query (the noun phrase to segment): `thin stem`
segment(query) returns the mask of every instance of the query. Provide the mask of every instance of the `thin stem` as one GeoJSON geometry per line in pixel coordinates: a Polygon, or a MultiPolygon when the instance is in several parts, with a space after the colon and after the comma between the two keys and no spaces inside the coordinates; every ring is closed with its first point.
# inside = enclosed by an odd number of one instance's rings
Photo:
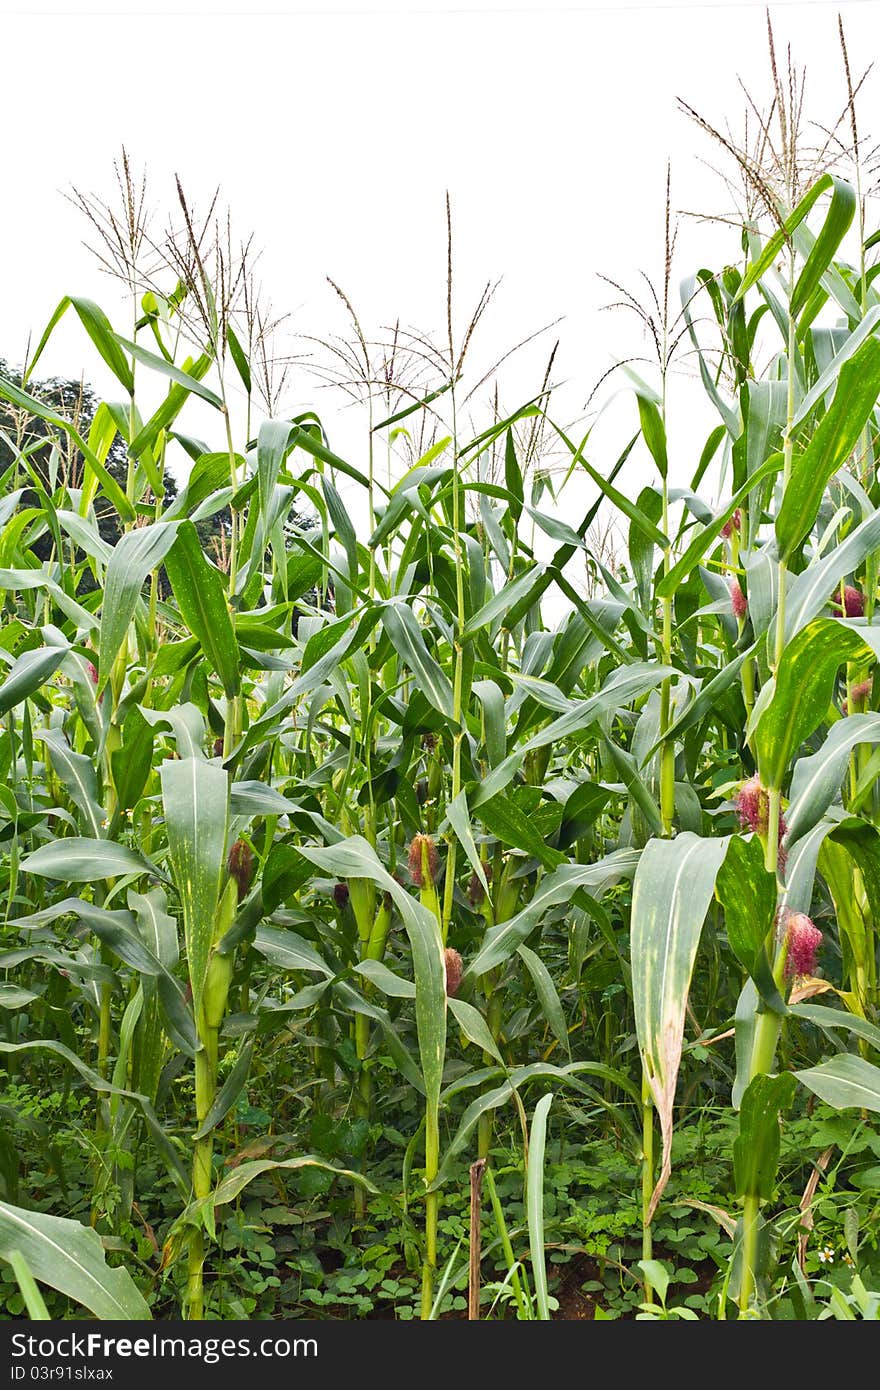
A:
{"type": "MultiPolygon", "coordinates": [[[[782,496],[784,500],[791,474],[793,451],[792,425],[794,417],[795,355],[797,350],[796,321],[789,311],[788,321],[786,429],[783,444],[783,481],[782,496]]],[[[774,668],[778,668],[785,645],[785,623],[787,566],[781,558],[778,564],[778,583],[779,593],[776,618],[774,668]]],[[[793,247],[790,254],[789,282],[792,289],[794,285],[794,252],[793,247]]]]}
{"type": "MultiPolygon", "coordinates": [[[[642,1260],[651,1260],[653,1248],[650,1207],[654,1186],[654,1138],[653,1101],[647,1080],[643,1075],[642,1086],[642,1159],[641,1182],[642,1212],[642,1260]]],[[[644,1281],[645,1302],[652,1301],[652,1284],[646,1274],[644,1281]]]]}
{"type": "Polygon", "coordinates": [[[749,1195],[744,1198],[743,1226],[742,1269],[739,1297],[740,1317],[747,1317],[755,1282],[755,1270],[757,1262],[759,1225],[759,1200],[757,1196],[749,1195]]]}
{"type": "MultiPolygon", "coordinates": [[[[426,1213],[425,1224],[426,1244],[422,1275],[421,1320],[429,1320],[433,1302],[433,1291],[437,1260],[438,1193],[428,1191],[426,1198],[426,1213]]],[[[426,1158],[425,1179],[428,1186],[435,1180],[439,1165],[439,1135],[437,1115],[429,1108],[426,1118],[426,1158]]]]}
{"type": "MultiPolygon", "coordinates": [[[[665,736],[671,724],[671,677],[666,677],[661,686],[660,732],[663,739],[660,758],[660,805],[663,834],[668,839],[672,834],[675,811],[675,755],[674,742],[665,736]]],[[[662,660],[665,665],[672,665],[672,629],[673,601],[671,597],[664,597],[662,612],[662,660]]],[[[668,485],[665,476],[663,482],[663,509],[662,522],[664,534],[669,537],[668,485]]],[[[665,551],[664,573],[668,573],[672,566],[671,548],[668,544],[665,551]]]]}

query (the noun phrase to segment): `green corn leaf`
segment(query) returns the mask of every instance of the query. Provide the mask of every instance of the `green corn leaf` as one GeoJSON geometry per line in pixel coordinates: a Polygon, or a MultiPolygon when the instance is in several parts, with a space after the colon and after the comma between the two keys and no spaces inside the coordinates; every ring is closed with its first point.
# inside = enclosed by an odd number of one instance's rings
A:
{"type": "MultiPolygon", "coordinates": [[[[455,1134],[446,1147],[437,1177],[430,1190],[439,1189],[454,1171],[456,1159],[482,1115],[503,1105],[522,1087],[532,1081],[550,1080],[559,1085],[568,1085],[595,1099],[595,1092],[581,1081],[581,1077],[594,1077],[619,1087],[634,1103],[639,1104],[639,1091],[622,1071],[601,1063],[577,1062],[561,1067],[547,1063],[539,1062],[516,1068],[499,1085],[488,1091],[484,1090],[466,1109],[455,1134]]],[[[498,1074],[489,1071],[475,1073],[450,1087],[444,1093],[444,1101],[456,1090],[468,1085],[480,1085],[498,1074]]]]}
{"type": "Polygon", "coordinates": [[[98,789],[96,769],[91,758],[73,751],[60,729],[53,727],[36,731],[34,737],[45,744],[52,768],[67,788],[71,798],[83,816],[83,827],[93,839],[102,839],[102,823],[105,819],[105,812],[98,802],[98,789]]]}
{"type": "Polygon", "coordinates": [[[792,292],[789,308],[792,317],[797,318],[819,285],[852,221],[856,207],[856,192],[850,184],[839,178],[832,178],[832,197],[825,220],[792,292]]]}
{"type": "Polygon", "coordinates": [[[466,793],[463,789],[447,806],[447,818],[464,850],[473,869],[487,897],[490,895],[489,883],[474,840],[470,822],[470,814],[467,801],[466,793]]]}
{"type": "Polygon", "coordinates": [[[254,1045],[252,1041],[244,1044],[230,1072],[219,1091],[203,1122],[193,1137],[195,1143],[208,1136],[222,1121],[235,1105],[244,1088],[249,1074],[254,1045]]]}
{"type": "Polygon", "coordinates": [[[639,861],[639,851],[626,849],[617,851],[593,864],[584,865],[565,863],[540,881],[528,905],[513,918],[488,930],[483,945],[466,969],[465,977],[477,977],[493,969],[509,958],[536,927],[546,913],[561,903],[571,901],[578,888],[584,888],[596,897],[621,880],[632,876],[639,861]]]}
{"type": "Polygon", "coordinates": [[[526,813],[518,806],[513,798],[502,792],[488,801],[481,803],[478,815],[489,831],[504,843],[535,857],[548,869],[553,869],[567,860],[565,855],[547,845],[543,836],[526,813]]]}
{"type": "Polygon", "coordinates": [[[274,965],[282,970],[303,970],[308,972],[321,974],[329,978],[333,973],[326,963],[311,945],[295,932],[280,929],[261,924],[257,929],[254,940],[254,947],[274,965]]]}
{"type": "Polygon", "coordinates": [[[53,331],[69,307],[74,309],[87,333],[108,367],[127,392],[131,393],[134,387],[131,365],[120,347],[109,321],[101,308],[92,301],[84,298],[66,296],[56,308],[28,365],[27,377],[31,377],[53,331]]]}
{"type": "Polygon", "coordinates": [[[856,629],[847,628],[833,619],[819,619],[804,627],[785,648],[777,671],[775,687],[757,722],[753,736],[762,783],[769,788],[781,788],[790,762],[798,748],[815,730],[826,716],[837,671],[844,661],[865,660],[871,653],[856,629]]]}
{"type": "Polygon", "coordinates": [[[734,954],[753,980],[767,1006],[780,1014],[785,1013],[785,1006],[773,977],[768,951],[768,942],[772,937],[777,907],[777,888],[775,875],[765,870],[763,847],[759,839],[732,836],[726,856],[717,873],[716,894],[723,907],[728,940],[734,954]]]}
{"type": "Polygon", "coordinates": [[[506,723],[504,696],[499,685],[493,680],[482,680],[473,682],[472,692],[482,704],[484,739],[490,767],[494,767],[502,762],[507,752],[506,723]]]}
{"type": "Polygon", "coordinates": [[[149,1320],[151,1316],[148,1306],[127,1270],[107,1266],[101,1238],[96,1231],[74,1220],[20,1208],[0,1201],[0,1258],[9,1261],[13,1252],[18,1253],[34,1278],[65,1295],[103,1320],[149,1320]]]}
{"type": "Polygon", "coordinates": [[[277,1171],[300,1171],[305,1168],[315,1168],[343,1178],[360,1186],[369,1192],[376,1193],[377,1189],[368,1179],[353,1170],[345,1169],[311,1155],[302,1155],[293,1159],[278,1161],[267,1159],[256,1159],[239,1164],[234,1171],[221,1180],[210,1199],[214,1207],[230,1203],[257,1177],[266,1172],[277,1171]]]}
{"type": "Polygon", "coordinates": [[[672,840],[652,839],[642,852],[634,880],[631,933],[632,982],[637,1035],[645,1074],[658,1112],[663,1140],[662,1167],[649,1206],[652,1215],[670,1176],[674,1100],[681,1057],[686,1007],[697,949],[703,925],[714,892],[716,877],[728,849],[729,838],[705,839],[685,831],[672,840]]]}
{"type": "Polygon", "coordinates": [[[98,694],[108,683],[114,662],[125,640],[145,580],[164,560],[177,537],[177,523],[159,523],[152,526],[139,527],[122,535],[113,550],[105,573],[99,644],[99,669],[98,694]]]}
{"type": "Polygon", "coordinates": [[[145,788],[151,771],[154,742],[154,731],[137,706],[133,704],[125,716],[122,726],[122,744],[110,754],[111,766],[117,801],[117,811],[126,811],[135,807],[145,788]]]}
{"type": "Polygon", "coordinates": [[[798,631],[820,613],[823,608],[839,589],[840,582],[859,567],[865,558],[880,547],[880,509],[869,516],[821,559],[810,563],[787,587],[784,634],[785,642],[790,641],[798,631]]]}
{"type": "Polygon", "coordinates": [[[792,429],[796,430],[808,417],[813,408],[819,403],[837,382],[842,365],[851,358],[860,347],[867,337],[874,333],[880,320],[880,306],[875,306],[869,310],[851,333],[846,331],[842,345],[820,375],[818,379],[801,401],[792,419],[792,429]]]}
{"type": "Polygon", "coordinates": [[[225,865],[229,790],[227,773],[221,768],[198,757],[165,761],[161,768],[161,787],[172,872],[180,903],[195,1016],[199,1016],[213,937],[215,912],[220,894],[225,865]]]}
{"type": "Polygon", "coordinates": [[[226,334],[230,353],[246,391],[250,396],[252,389],[251,370],[244,349],[231,325],[227,325],[226,334]]]}
{"type": "Polygon", "coordinates": [[[500,1065],[504,1065],[498,1046],[485,1020],[478,1010],[464,1000],[452,996],[448,1001],[448,1006],[466,1037],[486,1054],[496,1060],[500,1065]]]}
{"type": "Polygon", "coordinates": [[[675,668],[644,662],[635,662],[614,670],[600,691],[587,699],[572,701],[571,709],[535,734],[494,768],[479,785],[469,800],[472,810],[494,797],[510,783],[527,753],[577,733],[585,733],[607,710],[617,710],[660,684],[666,677],[679,675],[675,668]]]}
{"type": "Polygon", "coordinates": [[[505,483],[511,498],[509,505],[510,514],[515,524],[519,521],[523,508],[524,498],[522,473],[517,458],[513,431],[509,428],[506,435],[505,444],[505,483]]]}
{"type": "Polygon", "coordinates": [[[844,464],[856,445],[861,433],[871,416],[880,393],[880,341],[871,336],[841,368],[833,401],[805,450],[794,457],[790,478],[776,521],[775,529],[781,560],[787,564],[814,524],[825,489],[832,477],[844,464]]]}
{"type": "Polygon", "coordinates": [[[543,567],[535,566],[525,571],[515,579],[507,583],[484,604],[471,618],[462,635],[462,641],[470,640],[483,628],[496,622],[499,618],[503,619],[535,588],[541,577],[543,567]]]}
{"type": "Polygon", "coordinates": [[[761,253],[748,269],[734,297],[734,303],[738,302],[745,294],[766,272],[772,266],[783,247],[794,231],[807,216],[820,197],[832,187],[833,181],[829,174],[824,174],[813,185],[784,221],[784,223],[766,243],[761,253]]]}
{"type": "Polygon", "coordinates": [[[324,870],[341,878],[366,878],[391,895],[402,917],[412,950],[416,989],[416,1018],[422,1074],[428,1105],[437,1113],[446,1043],[446,999],[442,941],[438,921],[430,911],[410,896],[382,866],[370,844],[359,835],[325,848],[301,846],[303,855],[324,870]]]}
{"type": "MultiPolygon", "coordinates": [[[[164,401],[136,434],[129,446],[129,453],[136,459],[146,456],[153,448],[161,432],[168,429],[180,413],[190,394],[189,388],[174,382],[169,389],[164,401]]],[[[202,354],[196,359],[186,359],[182,369],[185,376],[200,380],[207,372],[213,361],[209,354],[202,354]]],[[[229,472],[228,454],[222,456],[226,461],[226,478],[229,472]]],[[[169,519],[166,512],[165,519],[169,519]]]]}
{"type": "Polygon", "coordinates": [[[232,699],[240,689],[238,645],[220,572],[210,565],[203,553],[196,528],[191,521],[184,521],[179,526],[176,539],[165,560],[166,569],[183,619],[192,635],[197,638],[207,660],[220,679],[227,697],[232,699]]]}
{"type": "Polygon", "coordinates": [[[220,410],[224,409],[222,399],[198,378],[178,368],[164,358],[153,353],[119,335],[115,335],[117,342],[139,362],[156,372],[167,377],[191,394],[195,395],[220,410]]]}
{"type": "Polygon", "coordinates": [[[355,966],[355,972],[361,975],[388,997],[414,999],[416,995],[416,988],[413,982],[394,973],[382,961],[367,959],[355,966]]]}
{"type": "Polygon", "coordinates": [[[50,1320],[50,1315],[31,1271],[20,1251],[16,1249],[10,1249],[7,1256],[30,1319],[35,1320],[50,1320]]]}
{"type": "Polygon", "coordinates": [[[35,648],[25,652],[15,660],[0,687],[0,717],[40,689],[62,663],[70,650],[66,645],[35,648]]]}
{"type": "Polygon", "coordinates": [[[823,1028],[839,1028],[847,1031],[871,1044],[874,1049],[880,1050],[880,1028],[860,1016],[841,1009],[805,1003],[791,1005],[789,1011],[796,1016],[807,1020],[823,1028]]]}
{"type": "Polygon", "coordinates": [[[530,1250],[538,1315],[538,1320],[550,1320],[548,1293],[544,1228],[544,1165],[547,1119],[553,1096],[551,1092],[540,1099],[535,1111],[529,1135],[527,1174],[527,1215],[530,1250]]]}
{"type": "Polygon", "coordinates": [[[661,414],[653,400],[637,391],[637,401],[642,434],[646,444],[656,464],[662,478],[666,479],[668,468],[666,433],[661,414]]]}
{"type": "Polygon", "coordinates": [[[860,1108],[880,1114],[880,1068],[857,1056],[847,1053],[842,1053],[815,1067],[797,1071],[793,1073],[810,1091],[835,1109],[860,1108]]]}
{"type": "Polygon", "coordinates": [[[541,1009],[557,1041],[570,1059],[571,1055],[569,1038],[562,1006],[552,976],[541,958],[527,946],[521,944],[516,950],[525,965],[534,985],[541,1009]]]}
{"type": "Polygon", "coordinates": [[[852,749],[860,745],[880,743],[880,713],[852,714],[833,724],[821,748],[815,753],[798,759],[793,769],[786,820],[788,825],[787,846],[792,846],[821,820],[840,792],[852,749]]]}
{"type": "Polygon", "coordinates": [[[303,887],[313,875],[313,868],[294,846],[276,841],[270,850],[263,868],[261,883],[265,908],[268,914],[303,887]]]}
{"type": "Polygon", "coordinates": [[[795,1076],[788,1072],[775,1076],[760,1074],[754,1077],[744,1092],[740,1112],[739,1133],[733,1144],[734,1176],[737,1194],[742,1197],[755,1197],[763,1201],[771,1200],[773,1194],[780,1153],[780,1137],[779,1114],[790,1106],[796,1087],[795,1076]]]}
{"type": "Polygon", "coordinates": [[[107,878],[146,874],[163,877],[156,866],[140,854],[124,845],[101,839],[68,837],[40,847],[22,860],[21,866],[24,871],[41,877],[54,878],[67,882],[86,883],[107,878]]]}
{"type": "Polygon", "coordinates": [[[724,526],[753,490],[768,477],[781,471],[783,460],[782,454],[776,453],[767,458],[764,462],[735,494],[727,505],[710,524],[699,531],[682,556],[657,585],[658,597],[673,597],[680,586],[718,539],[724,526]]]}
{"type": "Polygon", "coordinates": [[[452,687],[447,677],[427,647],[422,630],[411,609],[405,604],[387,604],[381,610],[382,624],[401,660],[414,677],[417,686],[433,706],[449,719],[453,718],[454,704],[452,687]]]}
{"type": "MultiPolygon", "coordinates": [[[[654,558],[655,546],[652,540],[646,536],[641,528],[630,522],[628,537],[628,546],[633,575],[635,579],[642,608],[647,611],[649,604],[654,568],[654,558]]],[[[662,513],[662,498],[654,487],[644,487],[638,496],[637,503],[638,510],[655,524],[660,520],[662,513]]]]}

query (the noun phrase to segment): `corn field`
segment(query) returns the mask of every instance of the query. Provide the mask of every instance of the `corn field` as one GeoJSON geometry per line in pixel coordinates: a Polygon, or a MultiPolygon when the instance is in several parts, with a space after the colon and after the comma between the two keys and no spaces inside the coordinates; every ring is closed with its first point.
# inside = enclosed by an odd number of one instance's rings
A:
{"type": "Polygon", "coordinates": [[[527,402],[510,411],[471,369],[471,341],[486,303],[460,318],[450,247],[442,333],[366,331],[340,288],[349,335],[312,344],[321,377],[350,398],[362,442],[340,457],[333,415],[279,410],[283,378],[300,364],[277,361],[248,256],[216,203],[197,211],[179,181],[169,235],[149,231],[142,184],[123,154],[115,202],[74,195],[131,312],[123,325],[90,298],[64,298],[21,371],[0,377],[5,467],[0,480],[0,970],[0,1307],[4,1318],[820,1319],[880,1318],[880,1021],[877,967],[880,891],[880,628],[875,624],[880,560],[880,232],[872,227],[871,166],[856,120],[858,88],[840,32],[847,81],[842,121],[805,151],[798,69],[780,70],[771,40],[772,97],[746,145],[691,112],[739,193],[727,265],[679,269],[670,189],[657,288],[610,290],[636,317],[651,360],[620,364],[601,388],[624,396],[631,426],[614,450],[556,416],[553,357],[527,402]],[[75,319],[114,389],[84,420],[54,407],[39,387],[41,357],[60,320],[75,319]],[[671,446],[670,374],[684,370],[715,420],[692,460],[671,446]]]}

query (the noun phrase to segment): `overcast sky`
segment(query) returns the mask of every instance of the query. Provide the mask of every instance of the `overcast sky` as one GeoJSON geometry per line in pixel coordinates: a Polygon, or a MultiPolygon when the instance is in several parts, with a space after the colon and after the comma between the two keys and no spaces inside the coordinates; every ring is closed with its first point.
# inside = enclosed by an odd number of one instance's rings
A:
{"type": "MultiPolygon", "coordinates": [[[[502,281],[474,345],[475,370],[545,323],[564,320],[502,371],[501,392],[508,407],[538,388],[547,353],[558,335],[559,419],[573,420],[613,358],[646,351],[637,319],[601,311],[610,293],[599,272],[638,290],[639,271],[661,280],[665,161],[672,159],[673,205],[684,212],[729,212],[730,197],[706,161],[719,162],[719,152],[675,106],[681,96],[715,124],[740,126],[744,103],[740,79],[762,104],[769,89],[764,10],[759,4],[702,3],[553,6],[405,4],[280,7],[258,0],[260,14],[184,0],[184,12],[125,2],[73,9],[3,2],[4,208],[0,231],[3,270],[0,356],[20,363],[29,332],[37,337],[60,298],[67,292],[96,298],[126,330],[118,292],[80,243],[87,228],[62,193],[72,185],[112,197],[112,161],[123,141],[136,167],[146,166],[156,206],[172,208],[175,172],[198,201],[220,184],[238,228],[264,248],[260,277],[295,334],[324,336],[347,329],[340,304],[323,278],[329,274],[347,290],[369,334],[394,320],[441,331],[445,315],[445,190],[450,192],[454,214],[457,312],[461,329],[485,280],[502,281]]],[[[833,122],[845,103],[836,14],[843,13],[854,67],[860,70],[880,52],[880,4],[812,2],[772,5],[777,44],[807,68],[807,107],[819,121],[833,122]]],[[[736,240],[728,231],[683,217],[674,279],[737,256],[736,240]]],[[[91,346],[74,320],[62,326],[44,360],[44,369],[107,383],[91,346]]],[[[679,420],[673,422],[676,481],[686,481],[713,418],[684,385],[679,420]]],[[[300,368],[291,379],[289,404],[318,403],[333,444],[355,454],[362,444],[352,424],[300,368]]],[[[623,401],[601,439],[605,466],[636,415],[623,401]]],[[[878,79],[868,79],[862,120],[877,110],[878,79]]]]}

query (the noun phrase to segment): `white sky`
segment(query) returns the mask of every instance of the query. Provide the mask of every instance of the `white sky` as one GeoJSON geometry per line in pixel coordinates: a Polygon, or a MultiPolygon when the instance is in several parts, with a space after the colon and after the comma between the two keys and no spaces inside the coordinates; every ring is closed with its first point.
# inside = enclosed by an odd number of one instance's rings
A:
{"type": "MultiPolygon", "coordinates": [[[[561,315],[558,419],[575,419],[593,385],[614,358],[646,350],[636,318],[600,312],[610,296],[597,271],[638,289],[638,271],[661,278],[665,165],[672,160],[675,207],[724,212],[730,202],[719,180],[700,160],[718,161],[718,151],[675,107],[679,95],[717,124],[740,126],[744,102],[737,77],[763,102],[769,87],[762,5],[702,3],[553,6],[405,4],[280,7],[259,0],[257,15],[227,5],[93,4],[83,10],[0,2],[5,194],[1,226],[0,355],[18,363],[64,293],[92,296],[126,332],[117,289],[82,248],[83,220],[61,195],[71,184],[111,197],[113,158],[124,141],[137,168],[145,164],[156,203],[172,208],[175,171],[196,199],[220,184],[239,228],[264,248],[261,279],[298,334],[345,332],[341,307],[323,277],[329,273],[348,291],[369,334],[394,319],[441,331],[445,314],[445,189],[454,203],[458,318],[461,328],[484,280],[504,277],[475,347],[474,367],[488,363],[526,334],[561,315]]],[[[795,60],[807,67],[808,107],[821,120],[834,121],[846,101],[835,17],[843,13],[852,64],[859,71],[880,53],[880,3],[774,3],[777,48],[791,41],[795,60]]],[[[686,383],[672,397],[673,472],[678,483],[689,480],[702,441],[716,419],[686,383]]],[[[736,257],[736,239],[729,232],[683,220],[674,278],[736,257]]],[[[44,355],[42,373],[87,374],[100,389],[109,383],[91,346],[72,316],[44,355]]],[[[293,378],[290,404],[317,403],[334,447],[362,463],[362,435],[301,370],[293,378]]],[[[512,407],[538,389],[552,336],[526,351],[502,377],[502,401],[512,407]]],[[[620,401],[599,435],[593,461],[607,467],[637,422],[632,402],[620,401]]],[[[879,138],[877,77],[866,88],[861,117],[879,138]]],[[[629,487],[636,492],[644,468],[634,459],[629,487]]],[[[194,432],[211,424],[190,416],[194,432]]]]}

